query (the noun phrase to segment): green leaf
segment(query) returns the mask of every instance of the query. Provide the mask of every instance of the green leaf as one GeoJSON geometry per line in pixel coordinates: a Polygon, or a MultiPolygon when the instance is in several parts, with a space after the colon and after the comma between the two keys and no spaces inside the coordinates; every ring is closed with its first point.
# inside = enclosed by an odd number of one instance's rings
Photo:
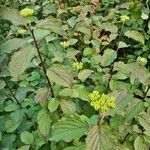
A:
{"type": "Polygon", "coordinates": [[[18,25],[26,25],[27,24],[27,20],[21,16],[17,10],[10,8],[6,8],[2,7],[1,9],[0,7],[0,15],[11,22],[12,23],[18,25]]]}
{"type": "Polygon", "coordinates": [[[144,127],[145,130],[150,132],[150,114],[144,112],[144,113],[141,114],[138,118],[140,125],[144,127]]]}
{"type": "Polygon", "coordinates": [[[0,45],[0,54],[3,55],[6,53],[10,53],[14,50],[16,50],[22,47],[29,42],[28,41],[27,39],[16,38],[12,38],[14,39],[10,39],[6,41],[0,45]]]}
{"type": "Polygon", "coordinates": [[[89,124],[85,121],[81,120],[80,116],[76,115],[71,115],[66,117],[65,117],[61,119],[56,123],[52,126],[51,138],[50,139],[51,141],[55,141],[57,142],[61,140],[68,142],[72,141],[74,139],[79,138],[86,134],[87,133],[89,128],[89,124]]]}
{"type": "Polygon", "coordinates": [[[79,85],[75,85],[74,84],[73,89],[75,96],[76,97],[80,98],[80,99],[85,101],[89,101],[89,92],[84,85],[78,84],[79,85]]]}
{"type": "Polygon", "coordinates": [[[131,63],[126,65],[126,69],[131,73],[131,75],[138,79],[142,84],[146,85],[150,84],[150,74],[148,70],[142,66],[137,63],[131,63]]]}
{"type": "Polygon", "coordinates": [[[34,33],[36,40],[39,40],[50,34],[51,33],[47,30],[43,29],[36,29],[35,28],[34,33]]]}
{"type": "Polygon", "coordinates": [[[71,146],[67,147],[62,150],[84,150],[85,148],[86,147],[82,144],[79,145],[73,146],[71,146]]]}
{"type": "Polygon", "coordinates": [[[136,118],[139,114],[139,113],[143,111],[144,107],[144,103],[141,101],[139,102],[133,107],[132,108],[131,110],[127,112],[126,117],[126,121],[130,121],[134,118],[136,118]]]}
{"type": "Polygon", "coordinates": [[[58,95],[60,96],[69,97],[74,97],[74,93],[73,89],[67,88],[65,88],[61,90],[60,91],[58,95]]]}
{"type": "Polygon", "coordinates": [[[147,148],[147,146],[144,142],[143,137],[142,139],[139,135],[135,140],[134,142],[134,146],[135,150],[146,150],[147,148]]]}
{"type": "Polygon", "coordinates": [[[46,100],[49,94],[48,90],[45,86],[45,88],[41,88],[36,91],[36,95],[35,98],[37,103],[43,101],[45,101],[46,100]]]}
{"type": "Polygon", "coordinates": [[[126,32],[125,35],[126,36],[129,38],[130,38],[143,44],[144,46],[145,41],[144,37],[140,32],[132,30],[130,30],[126,32]]]}
{"type": "Polygon", "coordinates": [[[149,20],[148,25],[149,31],[150,29],[150,22],[149,20]]]}
{"type": "Polygon", "coordinates": [[[32,144],[34,140],[34,138],[32,134],[33,133],[27,132],[29,131],[25,131],[21,133],[20,137],[22,142],[26,144],[32,144]]]}
{"type": "Polygon", "coordinates": [[[37,23],[37,27],[39,28],[43,28],[49,30],[51,32],[53,32],[60,35],[66,35],[66,34],[63,28],[62,29],[62,25],[61,20],[51,17],[50,17],[48,18],[47,18],[43,20],[41,20],[37,23]]]}
{"type": "Polygon", "coordinates": [[[71,114],[75,113],[76,109],[75,103],[70,100],[61,100],[60,103],[61,108],[64,114],[71,114]]]}
{"type": "Polygon", "coordinates": [[[16,142],[16,137],[18,137],[14,134],[4,134],[1,141],[1,147],[5,148],[12,149],[12,147],[14,143],[15,140],[16,142]]]}
{"type": "Polygon", "coordinates": [[[83,82],[90,76],[93,71],[89,69],[83,69],[85,70],[81,70],[78,75],[78,79],[79,79],[83,82]]]}
{"type": "Polygon", "coordinates": [[[119,49],[128,47],[128,46],[125,42],[121,41],[119,41],[118,48],[119,49]]]}
{"type": "Polygon", "coordinates": [[[104,22],[106,23],[102,23],[101,26],[105,31],[108,31],[113,33],[117,33],[118,31],[118,30],[117,26],[114,25],[108,22],[104,22]]]}
{"type": "Polygon", "coordinates": [[[70,45],[75,45],[77,43],[78,39],[70,39],[69,42],[70,45]]]}
{"type": "Polygon", "coordinates": [[[21,79],[21,76],[24,72],[30,65],[31,63],[31,59],[35,56],[35,52],[33,48],[31,47],[27,47],[23,48],[17,52],[16,52],[12,55],[11,60],[9,64],[9,69],[10,73],[13,78],[13,79],[17,81],[21,79]]]}
{"type": "Polygon", "coordinates": [[[111,49],[106,49],[104,52],[104,53],[101,59],[101,62],[100,62],[103,67],[109,66],[112,62],[113,64],[113,62],[117,57],[117,52],[111,49]]]}
{"type": "Polygon", "coordinates": [[[86,142],[86,149],[84,150],[99,150],[100,148],[100,144],[99,133],[98,126],[94,126],[89,132],[87,135],[86,142]]]}
{"type": "Polygon", "coordinates": [[[124,122],[124,121],[123,117],[120,115],[115,115],[114,117],[110,118],[110,126],[113,128],[111,129],[118,130],[120,125],[122,125],[120,124],[124,122]]]}
{"type": "Polygon", "coordinates": [[[7,120],[5,123],[5,127],[7,132],[10,133],[14,132],[18,127],[20,125],[21,121],[18,122],[13,120],[7,120]]]}
{"type": "Polygon", "coordinates": [[[110,131],[106,130],[108,129],[101,128],[101,132],[99,132],[98,126],[94,126],[89,132],[86,139],[86,150],[110,150],[114,148],[113,145],[116,143],[113,143],[114,140],[111,134],[110,135],[110,131]]]}
{"type": "Polygon", "coordinates": [[[68,69],[64,66],[60,64],[54,64],[47,70],[47,74],[49,78],[49,79],[57,84],[62,85],[62,86],[71,88],[71,87],[73,83],[73,78],[70,72],[68,72],[68,69]]]}
{"type": "Polygon", "coordinates": [[[5,107],[5,111],[7,111],[8,112],[13,111],[19,108],[17,104],[13,103],[11,104],[10,104],[5,107]]]}
{"type": "Polygon", "coordinates": [[[50,117],[47,111],[43,109],[39,111],[37,117],[38,127],[40,132],[42,136],[48,136],[50,133],[49,134],[51,126],[51,122],[52,122],[50,117]]]}
{"type": "Polygon", "coordinates": [[[30,146],[31,145],[24,145],[26,146],[22,146],[17,149],[18,150],[29,150],[30,146]]]}
{"type": "Polygon", "coordinates": [[[59,105],[59,101],[57,99],[54,98],[50,99],[50,100],[48,104],[48,108],[50,112],[54,112],[58,107],[59,105]]]}
{"type": "Polygon", "coordinates": [[[4,80],[0,80],[0,90],[4,88],[6,85],[5,81],[4,80]]]}
{"type": "Polygon", "coordinates": [[[117,108],[118,109],[122,111],[122,110],[126,110],[125,109],[128,105],[133,99],[134,97],[134,95],[129,93],[129,94],[120,101],[118,101],[117,108]]]}

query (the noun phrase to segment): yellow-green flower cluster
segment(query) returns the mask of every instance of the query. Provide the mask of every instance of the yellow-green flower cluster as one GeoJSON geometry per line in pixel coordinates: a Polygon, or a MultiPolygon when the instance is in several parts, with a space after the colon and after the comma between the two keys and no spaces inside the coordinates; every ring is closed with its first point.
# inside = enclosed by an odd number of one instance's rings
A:
{"type": "Polygon", "coordinates": [[[145,66],[148,62],[146,58],[145,57],[141,57],[139,56],[136,61],[137,61],[137,63],[143,66],[145,66]]]}
{"type": "Polygon", "coordinates": [[[74,64],[73,62],[73,67],[74,69],[79,70],[83,69],[83,63],[81,62],[75,62],[74,64]]]}
{"type": "Polygon", "coordinates": [[[27,18],[28,17],[32,16],[34,12],[34,10],[29,8],[25,8],[20,11],[20,15],[27,18]]]}
{"type": "Polygon", "coordinates": [[[129,18],[127,15],[122,15],[124,16],[120,16],[120,21],[124,23],[125,22],[130,19],[129,18]]]}
{"type": "Polygon", "coordinates": [[[17,31],[19,32],[17,33],[22,35],[26,33],[26,30],[24,29],[20,29],[17,31]]]}
{"type": "Polygon", "coordinates": [[[70,46],[70,42],[68,41],[63,41],[65,42],[62,42],[59,44],[65,48],[68,48],[70,46]]]}
{"type": "Polygon", "coordinates": [[[89,94],[90,99],[90,103],[92,107],[93,106],[95,110],[98,110],[102,112],[106,112],[111,108],[115,108],[115,104],[116,106],[115,101],[117,100],[113,97],[107,96],[109,95],[101,94],[97,91],[93,91],[93,92],[89,94]]]}

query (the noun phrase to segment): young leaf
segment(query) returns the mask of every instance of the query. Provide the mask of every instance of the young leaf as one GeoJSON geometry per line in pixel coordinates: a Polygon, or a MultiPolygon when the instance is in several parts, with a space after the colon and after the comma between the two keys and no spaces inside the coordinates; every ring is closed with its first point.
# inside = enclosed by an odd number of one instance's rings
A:
{"type": "Polygon", "coordinates": [[[73,78],[72,76],[66,67],[62,65],[58,64],[53,64],[52,67],[51,67],[47,70],[47,74],[50,80],[56,83],[57,84],[62,85],[62,86],[71,88],[71,87],[73,83],[73,78]]]}
{"type": "Polygon", "coordinates": [[[53,141],[57,141],[57,142],[61,140],[68,142],[72,141],[74,139],[79,138],[86,134],[87,133],[89,128],[89,124],[86,122],[82,120],[81,120],[80,116],[76,115],[72,115],[68,116],[59,120],[59,121],[52,126],[52,132],[50,140],[53,141]]]}
{"type": "Polygon", "coordinates": [[[150,74],[148,70],[142,66],[136,63],[129,63],[131,64],[127,64],[127,68],[135,78],[137,78],[142,84],[147,85],[150,83],[150,74]]]}
{"type": "Polygon", "coordinates": [[[75,102],[73,102],[70,100],[61,100],[60,103],[61,108],[64,114],[71,114],[75,113],[76,109],[76,107],[74,103],[75,102]]]}
{"type": "Polygon", "coordinates": [[[141,126],[143,126],[146,131],[150,131],[150,114],[146,113],[142,113],[139,117],[138,119],[141,126]]]}
{"type": "Polygon", "coordinates": [[[129,38],[130,38],[143,44],[144,46],[145,40],[143,34],[140,33],[140,32],[132,30],[130,30],[126,32],[125,35],[126,36],[129,38]]]}
{"type": "Polygon", "coordinates": [[[126,121],[131,121],[132,119],[137,117],[140,112],[144,109],[144,103],[141,101],[137,103],[126,115],[126,121]]]}
{"type": "Polygon", "coordinates": [[[83,69],[85,70],[81,70],[78,75],[78,79],[79,79],[83,82],[90,76],[93,71],[89,69],[83,69]]]}
{"type": "Polygon", "coordinates": [[[118,31],[118,30],[117,26],[114,25],[109,22],[104,22],[106,23],[102,23],[101,27],[106,31],[112,32],[113,33],[117,33],[118,31]]]}
{"type": "Polygon", "coordinates": [[[0,8],[0,15],[11,22],[12,23],[18,25],[26,25],[27,24],[27,20],[21,16],[17,10],[10,8],[6,8],[2,7],[4,8],[0,8]]]}
{"type": "Polygon", "coordinates": [[[16,50],[22,47],[29,42],[28,41],[27,39],[16,38],[12,38],[14,39],[10,39],[4,42],[0,45],[0,54],[3,55],[6,53],[10,53],[14,50],[16,50]]]}
{"type": "Polygon", "coordinates": [[[16,80],[16,81],[20,80],[21,76],[24,72],[30,65],[32,57],[33,58],[35,54],[35,53],[34,49],[31,47],[27,47],[23,48],[17,52],[16,52],[12,55],[11,60],[9,64],[9,69],[10,73],[14,80],[16,80]]]}
{"type": "Polygon", "coordinates": [[[14,103],[12,103],[10,104],[5,107],[5,111],[10,112],[10,111],[14,111],[14,110],[18,109],[18,105],[14,103]]]}
{"type": "Polygon", "coordinates": [[[118,48],[119,49],[128,47],[128,46],[125,42],[121,41],[119,41],[118,48]]]}
{"type": "Polygon", "coordinates": [[[4,80],[0,80],[0,90],[4,88],[6,85],[5,81],[4,80]]]}
{"type": "Polygon", "coordinates": [[[85,101],[89,101],[89,92],[85,87],[84,85],[78,84],[76,85],[74,85],[73,88],[74,94],[77,96],[74,96],[79,98],[80,98],[80,99],[85,101]]]}
{"type": "Polygon", "coordinates": [[[41,135],[46,136],[48,136],[50,131],[51,126],[51,122],[52,122],[50,117],[47,111],[43,109],[39,111],[37,117],[38,127],[41,134],[41,135]]]}
{"type": "Polygon", "coordinates": [[[50,99],[50,100],[48,104],[48,108],[50,112],[54,112],[58,107],[59,105],[59,101],[57,99],[54,98],[50,99]]]}
{"type": "Polygon", "coordinates": [[[143,138],[139,136],[135,139],[134,144],[134,146],[135,150],[146,150],[147,148],[147,146],[144,142],[143,138]]]}
{"type": "Polygon", "coordinates": [[[47,99],[49,92],[48,94],[48,89],[46,88],[41,88],[36,91],[36,95],[35,98],[37,103],[43,101],[47,99]]]}
{"type": "Polygon", "coordinates": [[[34,138],[32,134],[33,133],[27,132],[29,131],[25,131],[21,133],[20,137],[22,142],[26,144],[32,144],[34,140],[34,138]]]}
{"type": "Polygon", "coordinates": [[[41,20],[37,23],[37,27],[46,29],[50,31],[51,32],[53,32],[60,35],[66,35],[65,31],[63,30],[61,20],[51,17],[47,18],[43,20],[41,20]]]}
{"type": "Polygon", "coordinates": [[[104,52],[103,56],[102,57],[101,62],[100,62],[103,67],[109,66],[117,57],[117,52],[111,49],[106,49],[104,52]]]}

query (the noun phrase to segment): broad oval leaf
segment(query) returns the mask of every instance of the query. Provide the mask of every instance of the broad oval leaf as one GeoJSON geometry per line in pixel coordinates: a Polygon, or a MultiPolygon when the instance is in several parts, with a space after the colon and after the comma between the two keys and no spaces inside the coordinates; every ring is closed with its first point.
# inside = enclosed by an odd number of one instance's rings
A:
{"type": "Polygon", "coordinates": [[[11,22],[12,23],[18,25],[26,25],[27,24],[27,20],[21,16],[17,10],[15,9],[10,8],[6,8],[2,7],[4,8],[0,8],[0,15],[11,22]]]}
{"type": "Polygon", "coordinates": [[[70,72],[68,72],[68,70],[65,66],[58,64],[53,64],[52,67],[51,67],[47,70],[47,74],[50,80],[56,83],[57,84],[62,85],[62,86],[71,88],[73,83],[73,78],[70,72]]]}
{"type": "Polygon", "coordinates": [[[107,129],[101,127],[101,128],[100,132],[98,126],[94,126],[89,132],[86,139],[86,150],[110,150],[115,148],[115,140],[117,140],[113,138],[115,137],[111,135],[111,131],[110,131],[107,129]]]}
{"type": "Polygon", "coordinates": [[[99,135],[100,137],[99,133],[98,126],[94,126],[89,132],[86,139],[86,150],[99,150],[100,148],[100,140],[99,135]]]}
{"type": "Polygon", "coordinates": [[[125,35],[126,36],[129,38],[130,38],[143,44],[144,46],[145,40],[143,34],[140,33],[140,32],[132,30],[130,30],[126,32],[125,35]]]}
{"type": "Polygon", "coordinates": [[[51,17],[41,20],[37,23],[37,27],[39,28],[43,28],[49,30],[51,32],[53,32],[60,35],[66,35],[65,31],[63,30],[61,20],[51,17]]]}
{"type": "Polygon", "coordinates": [[[45,86],[45,88],[41,88],[36,91],[36,95],[35,98],[37,103],[40,102],[45,101],[47,99],[49,92],[48,94],[48,90],[45,86]]]}
{"type": "Polygon", "coordinates": [[[147,144],[144,143],[144,139],[142,137],[138,136],[135,140],[134,142],[134,146],[135,150],[146,150],[147,148],[147,144]]]}
{"type": "Polygon", "coordinates": [[[26,144],[32,144],[34,140],[34,138],[32,134],[33,133],[27,132],[29,131],[25,131],[21,133],[20,137],[22,142],[26,144]]]}
{"type": "Polygon", "coordinates": [[[104,52],[104,53],[101,59],[101,62],[100,62],[103,67],[109,66],[112,62],[113,64],[113,62],[117,57],[117,52],[112,49],[106,49],[104,52]]]}
{"type": "Polygon", "coordinates": [[[83,69],[85,70],[81,70],[78,75],[78,79],[79,79],[83,82],[90,76],[93,71],[89,69],[83,69]]]}
{"type": "Polygon", "coordinates": [[[64,114],[71,114],[75,113],[76,109],[75,103],[70,100],[61,100],[60,103],[61,108],[64,114]]]}
{"type": "Polygon", "coordinates": [[[52,122],[50,117],[47,111],[43,109],[39,111],[37,117],[38,127],[40,132],[42,136],[48,136],[50,131],[51,126],[51,122],[52,122]]]}
{"type": "Polygon", "coordinates": [[[141,83],[147,86],[149,83],[150,85],[150,72],[145,68],[137,63],[129,63],[131,64],[126,64],[126,68],[131,74],[133,76],[138,79],[141,83]]]}
{"type": "Polygon", "coordinates": [[[6,53],[10,53],[14,50],[16,50],[22,47],[29,42],[28,41],[27,39],[16,38],[12,38],[14,39],[10,39],[4,42],[0,45],[0,54],[3,55],[6,53]]]}
{"type": "Polygon", "coordinates": [[[71,115],[66,117],[65,117],[61,119],[56,123],[52,126],[51,138],[49,139],[52,141],[57,141],[57,142],[61,140],[68,142],[72,141],[73,139],[82,137],[82,136],[87,134],[89,128],[89,124],[85,121],[80,118],[80,116],[76,115],[71,115]]]}
{"type": "Polygon", "coordinates": [[[128,110],[128,113],[126,115],[126,121],[131,121],[134,117],[135,119],[144,108],[144,103],[141,101],[139,102],[133,107],[132,108],[129,112],[128,110]]]}
{"type": "Polygon", "coordinates": [[[48,108],[50,112],[54,112],[58,107],[59,106],[59,102],[56,98],[52,98],[52,100],[51,98],[48,104],[48,108]]]}
{"type": "Polygon", "coordinates": [[[9,69],[10,73],[14,80],[18,81],[19,79],[20,81],[21,76],[28,67],[30,66],[31,60],[34,57],[35,53],[34,48],[30,47],[26,47],[24,48],[23,48],[17,52],[16,52],[12,55],[11,60],[9,64],[9,69]]]}

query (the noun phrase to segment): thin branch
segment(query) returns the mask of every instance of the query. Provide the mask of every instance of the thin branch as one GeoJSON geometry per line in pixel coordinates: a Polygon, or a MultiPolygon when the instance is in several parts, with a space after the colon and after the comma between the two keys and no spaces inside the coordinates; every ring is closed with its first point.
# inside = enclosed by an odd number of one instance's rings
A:
{"type": "Polygon", "coordinates": [[[144,102],[150,89],[150,85],[149,85],[146,91],[143,95],[143,100],[144,102]]]}
{"type": "Polygon", "coordinates": [[[99,140],[100,138],[101,131],[102,121],[103,116],[102,112],[99,111],[98,118],[98,124],[97,122],[98,126],[98,130],[99,134],[98,133],[99,136],[99,140]]]}
{"type": "MultiPolygon", "coordinates": [[[[8,87],[8,88],[10,92],[10,93],[17,103],[22,110],[23,108],[20,103],[18,99],[16,97],[9,85],[7,81],[4,79],[5,82],[7,87],[8,87]]],[[[31,119],[27,116],[26,112],[25,114],[26,118],[31,121],[31,119]]]]}
{"type": "Polygon", "coordinates": [[[38,55],[40,59],[43,70],[48,83],[48,84],[52,97],[55,97],[54,92],[52,88],[51,82],[50,81],[46,73],[46,69],[42,56],[39,48],[35,37],[33,29],[32,31],[30,27],[27,29],[29,29],[32,35],[35,45],[38,55]]]}

